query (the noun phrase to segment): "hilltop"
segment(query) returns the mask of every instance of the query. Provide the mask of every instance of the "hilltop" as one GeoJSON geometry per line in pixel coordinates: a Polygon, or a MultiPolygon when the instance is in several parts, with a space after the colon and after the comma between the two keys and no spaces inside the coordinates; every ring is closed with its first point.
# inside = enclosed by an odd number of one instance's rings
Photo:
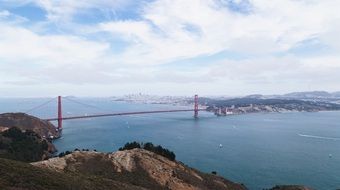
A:
{"type": "Polygon", "coordinates": [[[240,184],[235,183],[216,175],[203,173],[195,169],[189,167],[180,162],[170,160],[164,157],[149,151],[141,149],[134,149],[130,150],[119,151],[112,153],[102,153],[91,151],[77,151],[60,158],[54,158],[47,160],[33,163],[33,165],[42,168],[47,168],[53,171],[61,172],[66,174],[77,173],[100,177],[107,179],[119,181],[123,183],[130,184],[148,189],[174,189],[178,190],[203,189],[226,190],[244,190],[247,188],[240,184]]]}
{"type": "Polygon", "coordinates": [[[59,138],[60,136],[59,132],[57,131],[56,130],[55,126],[51,123],[40,119],[36,117],[23,113],[2,113],[4,114],[0,114],[0,131],[2,131],[15,126],[16,127],[22,130],[29,130],[33,131],[41,137],[44,138],[59,138]]]}
{"type": "Polygon", "coordinates": [[[58,138],[60,137],[60,134],[51,123],[40,119],[30,115],[23,113],[5,113],[0,115],[0,157],[29,162],[42,160],[51,157],[57,150],[53,144],[51,143],[51,139],[58,138]]]}

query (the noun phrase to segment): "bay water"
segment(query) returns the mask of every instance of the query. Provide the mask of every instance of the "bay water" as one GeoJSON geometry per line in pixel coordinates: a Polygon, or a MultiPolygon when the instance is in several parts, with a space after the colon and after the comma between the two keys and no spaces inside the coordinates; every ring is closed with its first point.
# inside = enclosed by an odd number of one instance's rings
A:
{"type": "MultiPolygon", "coordinates": [[[[200,111],[198,119],[194,119],[192,112],[180,112],[176,113],[167,113],[82,119],[76,120],[67,120],[63,122],[63,137],[53,142],[59,151],[79,149],[95,149],[99,151],[110,152],[115,151],[129,141],[150,142],[161,145],[175,152],[177,159],[187,165],[208,173],[215,171],[220,175],[230,180],[244,184],[250,189],[256,190],[271,187],[278,184],[302,184],[316,189],[325,190],[340,189],[340,112],[318,112],[312,113],[302,112],[280,113],[264,113],[237,115],[218,117],[211,113],[200,111]]],[[[107,98],[76,98],[77,103],[85,103],[89,106],[82,106],[76,103],[64,101],[63,106],[63,112],[65,116],[99,113],[173,109],[184,108],[180,106],[118,102],[112,101],[107,98]]],[[[2,98],[0,102],[0,112],[24,112],[48,100],[47,98],[34,99],[2,98]]],[[[30,114],[43,118],[56,117],[56,103],[52,102],[50,106],[43,106],[36,110],[32,110],[30,114]]]]}

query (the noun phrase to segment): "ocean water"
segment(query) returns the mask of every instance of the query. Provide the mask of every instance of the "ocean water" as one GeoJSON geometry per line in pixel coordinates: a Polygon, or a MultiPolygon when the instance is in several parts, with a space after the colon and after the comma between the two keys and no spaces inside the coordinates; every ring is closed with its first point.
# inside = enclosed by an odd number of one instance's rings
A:
{"type": "MultiPolygon", "coordinates": [[[[243,183],[250,189],[254,190],[272,187],[277,184],[302,184],[319,190],[330,190],[340,188],[340,112],[294,113],[263,113],[218,117],[210,113],[204,112],[199,112],[199,119],[194,119],[191,112],[183,112],[128,116],[108,117],[77,120],[68,120],[63,122],[63,137],[54,142],[59,151],[87,148],[108,152],[115,151],[129,141],[153,142],[155,144],[159,144],[175,152],[176,159],[190,166],[206,172],[216,171],[220,175],[232,181],[243,183]]],[[[96,113],[127,111],[152,110],[178,108],[178,106],[114,102],[107,99],[75,99],[80,103],[91,104],[86,107],[76,103],[64,101],[63,110],[64,115],[82,115],[96,113]]],[[[0,99],[0,112],[8,112],[25,111],[32,107],[36,106],[49,99],[0,99]]],[[[43,106],[30,114],[45,118],[56,116],[56,103],[51,101],[51,105],[43,106]]]]}

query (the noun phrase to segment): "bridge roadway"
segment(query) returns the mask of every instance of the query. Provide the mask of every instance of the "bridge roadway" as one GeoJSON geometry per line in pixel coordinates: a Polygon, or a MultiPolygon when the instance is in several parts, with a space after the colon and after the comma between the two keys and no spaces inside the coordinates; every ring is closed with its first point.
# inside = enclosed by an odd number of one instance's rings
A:
{"type": "MultiPolygon", "coordinates": [[[[115,116],[132,115],[145,114],[160,113],[177,112],[184,112],[195,111],[195,109],[179,109],[175,110],[165,110],[149,111],[131,112],[114,113],[104,114],[97,114],[91,115],[77,116],[63,117],[60,119],[65,120],[69,120],[78,119],[89,118],[102,117],[115,116]]],[[[44,119],[47,121],[58,121],[58,118],[50,118],[48,119],[44,119]]],[[[199,109],[196,111],[206,111],[206,109],[199,109]]]]}

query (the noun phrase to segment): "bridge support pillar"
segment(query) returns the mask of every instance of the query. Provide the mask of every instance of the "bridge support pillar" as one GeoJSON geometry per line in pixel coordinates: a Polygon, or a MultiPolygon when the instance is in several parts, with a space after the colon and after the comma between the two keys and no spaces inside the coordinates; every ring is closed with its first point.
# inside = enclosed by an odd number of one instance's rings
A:
{"type": "Polygon", "coordinates": [[[198,95],[195,95],[194,98],[194,117],[197,118],[198,118],[198,95]]]}
{"type": "Polygon", "coordinates": [[[62,107],[61,96],[58,96],[58,131],[62,130],[62,107]]]}

